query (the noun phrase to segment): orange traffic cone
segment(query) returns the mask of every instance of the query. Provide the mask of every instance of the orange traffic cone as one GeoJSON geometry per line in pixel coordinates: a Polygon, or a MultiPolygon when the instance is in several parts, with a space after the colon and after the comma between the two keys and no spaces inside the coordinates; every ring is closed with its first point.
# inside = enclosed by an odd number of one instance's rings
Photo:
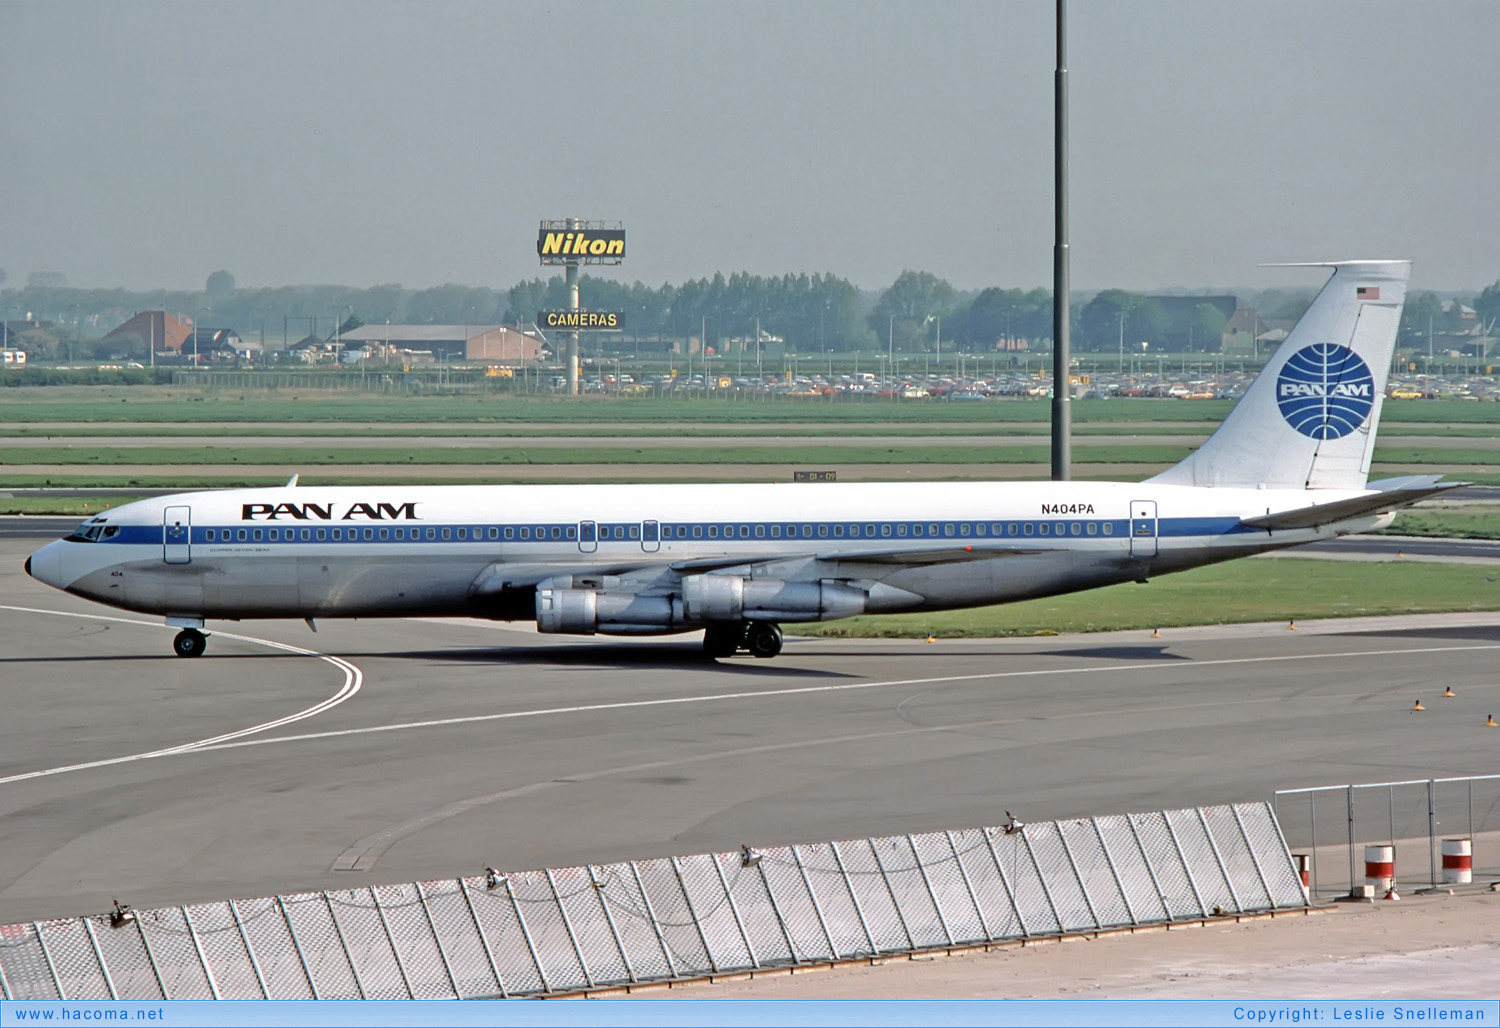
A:
{"type": "Polygon", "coordinates": [[[1412,709],[1411,707],[1411,712],[1416,712],[1423,711],[1426,709],[1419,699],[1414,702],[1412,709]]]}
{"type": "Polygon", "coordinates": [[[1400,898],[1395,889],[1394,885],[1393,883],[1384,897],[1386,900],[1395,901],[1399,901],[1400,898]]]}
{"type": "Polygon", "coordinates": [[[930,632],[925,638],[925,642],[929,643],[933,643],[936,641],[936,637],[930,632]]]}
{"type": "Polygon", "coordinates": [[[1159,628],[1157,629],[1153,629],[1152,638],[1161,638],[1159,628]]]}
{"type": "Polygon", "coordinates": [[[1444,698],[1454,698],[1455,694],[1450,686],[1445,688],[1443,695],[1444,698]]]}
{"type": "Polygon", "coordinates": [[[1288,630],[1296,630],[1297,628],[1294,620],[1289,621],[1288,630]]]}
{"type": "Polygon", "coordinates": [[[1486,727],[1500,727],[1496,722],[1492,714],[1487,716],[1486,727]]]}

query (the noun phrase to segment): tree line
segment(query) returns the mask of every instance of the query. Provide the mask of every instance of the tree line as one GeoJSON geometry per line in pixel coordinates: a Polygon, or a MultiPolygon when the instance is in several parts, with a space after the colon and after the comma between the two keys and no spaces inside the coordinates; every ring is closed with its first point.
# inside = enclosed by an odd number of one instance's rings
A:
{"type": "MultiPolygon", "coordinates": [[[[1053,312],[1051,290],[992,287],[964,293],[930,272],[907,270],[879,293],[862,292],[850,281],[830,273],[761,276],[742,272],[651,286],[583,275],[580,286],[581,307],[625,312],[627,331],[615,339],[647,349],[703,335],[705,345],[722,347],[728,339],[753,339],[756,329],[784,340],[789,350],[804,354],[895,349],[905,352],[953,348],[988,351],[1007,341],[1025,342],[1033,351],[1051,343],[1053,312]]],[[[65,346],[95,340],[139,310],[161,309],[274,346],[360,324],[505,324],[530,326],[540,311],[569,305],[562,275],[518,281],[507,290],[450,284],[422,290],[389,283],[366,288],[326,285],[241,289],[227,270],[210,274],[202,291],[129,291],[121,289],[80,289],[50,284],[0,290],[0,313],[14,328],[22,322],[14,340],[43,358],[65,356],[65,346]],[[26,317],[52,325],[26,332],[26,317]]],[[[1232,297],[1156,297],[1110,288],[1070,306],[1073,347],[1082,352],[1109,352],[1149,340],[1153,349],[1217,350],[1233,307],[1232,297]]],[[[1460,330],[1464,324],[1457,306],[1430,292],[1410,295],[1401,322],[1401,346],[1421,346],[1432,335],[1460,330]]],[[[1260,319],[1289,325],[1305,310],[1313,291],[1270,290],[1254,298],[1260,319]]],[[[1500,322],[1499,280],[1471,301],[1482,326],[1492,332],[1500,322]]]]}

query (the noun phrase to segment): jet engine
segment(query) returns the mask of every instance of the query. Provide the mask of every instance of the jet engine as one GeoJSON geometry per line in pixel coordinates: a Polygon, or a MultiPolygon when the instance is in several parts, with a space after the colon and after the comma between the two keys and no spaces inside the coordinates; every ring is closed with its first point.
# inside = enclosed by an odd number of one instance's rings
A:
{"type": "Polygon", "coordinates": [[[700,623],[748,620],[781,621],[808,621],[843,618],[863,612],[869,600],[866,590],[836,581],[789,582],[777,579],[703,574],[685,577],[682,581],[683,613],[689,621],[700,623]]]}
{"type": "Polygon", "coordinates": [[[692,627],[683,623],[681,600],[668,595],[639,595],[634,593],[602,592],[589,588],[555,587],[544,581],[536,588],[535,607],[538,631],[549,633],[639,635],[661,634],[688,630],[692,627]]]}
{"type": "Polygon", "coordinates": [[[538,583],[535,596],[537,630],[548,633],[645,635],[688,631],[706,625],[749,621],[800,622],[838,619],[869,611],[900,609],[921,602],[921,596],[877,583],[854,584],[835,580],[796,581],[717,574],[684,576],[679,592],[653,591],[649,593],[626,592],[620,579],[581,579],[577,576],[561,576],[538,583]]]}

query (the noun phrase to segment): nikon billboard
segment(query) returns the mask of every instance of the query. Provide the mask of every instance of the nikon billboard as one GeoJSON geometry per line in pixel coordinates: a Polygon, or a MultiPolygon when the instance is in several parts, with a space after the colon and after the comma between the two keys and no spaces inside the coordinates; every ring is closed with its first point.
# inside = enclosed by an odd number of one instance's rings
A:
{"type": "Polygon", "coordinates": [[[620,264],[625,256],[625,230],[619,227],[598,227],[592,223],[543,222],[539,230],[537,250],[542,265],[595,264],[620,264]]]}
{"type": "Polygon", "coordinates": [[[539,311],[536,323],[545,330],[615,332],[623,331],[625,327],[625,313],[616,311],[596,311],[559,309],[539,311]]]}

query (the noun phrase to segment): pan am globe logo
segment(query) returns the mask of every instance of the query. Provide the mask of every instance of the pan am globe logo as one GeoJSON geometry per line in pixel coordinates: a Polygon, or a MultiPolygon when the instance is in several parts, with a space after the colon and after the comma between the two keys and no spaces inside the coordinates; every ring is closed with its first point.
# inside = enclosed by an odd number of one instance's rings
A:
{"type": "Polygon", "coordinates": [[[1339,439],[1353,432],[1365,423],[1374,405],[1373,376],[1367,364],[1349,348],[1337,344],[1325,342],[1311,344],[1294,353],[1285,363],[1277,379],[1277,402],[1283,417],[1299,433],[1317,440],[1339,439]]]}

